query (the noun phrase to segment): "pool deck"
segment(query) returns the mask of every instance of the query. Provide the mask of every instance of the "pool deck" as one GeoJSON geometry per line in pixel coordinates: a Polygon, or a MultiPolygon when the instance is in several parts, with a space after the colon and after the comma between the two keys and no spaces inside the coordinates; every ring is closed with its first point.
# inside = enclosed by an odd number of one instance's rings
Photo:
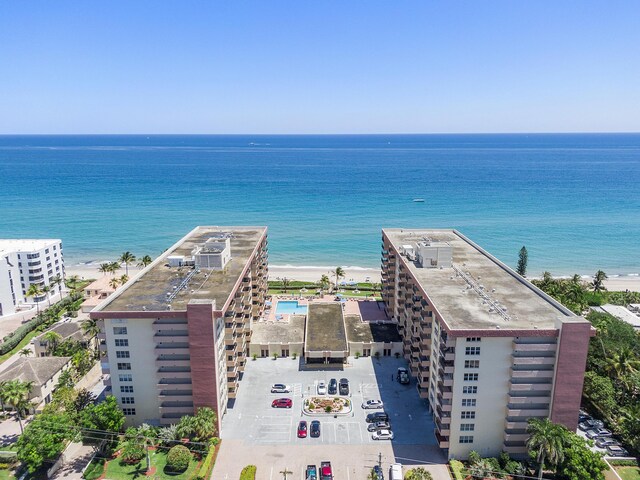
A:
{"type": "MultiPolygon", "coordinates": [[[[287,323],[292,314],[277,314],[277,304],[281,301],[297,301],[299,306],[308,306],[311,304],[320,302],[324,303],[331,302],[338,302],[335,295],[324,295],[321,297],[302,297],[298,295],[282,295],[273,295],[271,298],[271,306],[266,309],[263,316],[260,320],[262,322],[287,323]]],[[[343,311],[345,315],[359,315],[364,322],[373,321],[390,321],[385,312],[382,302],[371,300],[348,298],[343,303],[343,311]]]]}

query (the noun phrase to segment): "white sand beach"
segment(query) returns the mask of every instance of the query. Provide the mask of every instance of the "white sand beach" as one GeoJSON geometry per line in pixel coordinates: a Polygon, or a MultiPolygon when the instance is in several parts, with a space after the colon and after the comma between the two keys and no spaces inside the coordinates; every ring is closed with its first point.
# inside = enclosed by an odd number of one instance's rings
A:
{"type": "MultiPolygon", "coordinates": [[[[269,279],[274,280],[285,277],[291,280],[308,281],[318,281],[323,274],[329,275],[330,281],[334,281],[334,267],[322,266],[309,266],[271,265],[269,269],[269,279]]],[[[364,282],[368,280],[376,283],[380,282],[380,269],[371,268],[344,266],[345,276],[342,280],[349,281],[364,282]]],[[[611,291],[623,291],[627,290],[640,292],[640,276],[622,276],[609,278],[605,282],[606,288],[611,291]]],[[[98,265],[91,265],[83,266],[73,265],[66,268],[66,276],[77,275],[81,278],[87,279],[91,278],[96,279],[104,275],[98,271],[98,265]]],[[[129,266],[129,276],[133,276],[141,268],[134,266],[129,266]]],[[[118,271],[118,275],[124,275],[124,268],[118,271]]]]}

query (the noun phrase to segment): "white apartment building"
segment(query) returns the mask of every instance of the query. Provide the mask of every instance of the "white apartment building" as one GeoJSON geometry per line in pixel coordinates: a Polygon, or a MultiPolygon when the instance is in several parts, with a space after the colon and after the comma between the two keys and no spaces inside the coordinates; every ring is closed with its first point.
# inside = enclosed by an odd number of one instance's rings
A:
{"type": "MultiPolygon", "coordinates": [[[[56,276],[64,277],[64,263],[61,239],[0,239],[0,317],[10,315],[36,301],[41,302],[47,299],[47,294],[43,294],[37,298],[27,298],[27,292],[31,284],[36,284],[42,287],[50,285],[56,276]]],[[[52,296],[58,293],[56,288],[48,294],[52,296]]]]}

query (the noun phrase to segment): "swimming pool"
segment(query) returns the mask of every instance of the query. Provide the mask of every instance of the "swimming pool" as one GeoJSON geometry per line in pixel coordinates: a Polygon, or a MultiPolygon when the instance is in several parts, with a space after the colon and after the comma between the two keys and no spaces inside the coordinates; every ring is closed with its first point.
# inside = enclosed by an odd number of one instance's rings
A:
{"type": "Polygon", "coordinates": [[[307,315],[307,305],[299,305],[298,301],[278,301],[276,309],[276,314],[290,314],[307,315]]]}

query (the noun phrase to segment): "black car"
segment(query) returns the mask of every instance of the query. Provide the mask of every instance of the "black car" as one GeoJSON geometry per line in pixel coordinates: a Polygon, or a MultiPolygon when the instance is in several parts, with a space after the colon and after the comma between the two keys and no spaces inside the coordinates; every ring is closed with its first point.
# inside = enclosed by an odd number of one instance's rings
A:
{"type": "Polygon", "coordinates": [[[371,413],[367,415],[366,420],[367,423],[384,422],[388,422],[389,418],[386,412],[374,412],[376,413],[371,413]]]}
{"type": "Polygon", "coordinates": [[[328,393],[329,395],[333,395],[337,394],[337,383],[336,379],[332,378],[329,383],[328,389],[328,393]]]}
{"type": "Polygon", "coordinates": [[[373,468],[373,473],[375,480],[384,480],[384,477],[382,469],[379,465],[375,465],[373,468]]]}
{"type": "Polygon", "coordinates": [[[341,378],[339,384],[339,391],[340,395],[349,395],[349,383],[348,379],[344,378],[341,378]]]}
{"type": "Polygon", "coordinates": [[[317,420],[313,420],[310,424],[310,437],[315,438],[319,437],[320,435],[320,422],[317,420]]]}

